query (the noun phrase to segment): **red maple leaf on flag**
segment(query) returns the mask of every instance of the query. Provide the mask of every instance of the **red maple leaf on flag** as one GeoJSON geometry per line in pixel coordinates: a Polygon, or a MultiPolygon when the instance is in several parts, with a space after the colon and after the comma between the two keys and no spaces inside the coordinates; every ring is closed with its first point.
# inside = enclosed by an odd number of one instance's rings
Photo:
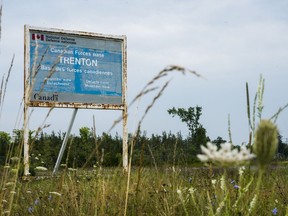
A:
{"type": "Polygon", "coordinates": [[[37,34],[33,33],[32,36],[32,40],[38,40],[41,39],[39,40],[44,41],[44,35],[42,34],[37,34]]]}

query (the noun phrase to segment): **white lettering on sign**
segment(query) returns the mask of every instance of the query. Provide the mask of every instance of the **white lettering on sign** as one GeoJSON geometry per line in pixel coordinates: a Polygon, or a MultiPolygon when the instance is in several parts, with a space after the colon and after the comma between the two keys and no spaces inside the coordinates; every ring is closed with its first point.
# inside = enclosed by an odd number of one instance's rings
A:
{"type": "Polygon", "coordinates": [[[87,56],[91,56],[91,53],[90,52],[80,51],[76,49],[75,52],[76,55],[87,56]]]}
{"type": "Polygon", "coordinates": [[[60,63],[63,64],[80,65],[89,66],[93,66],[97,67],[98,62],[97,61],[96,59],[92,59],[92,60],[88,58],[84,58],[68,57],[60,57],[60,63]]]}
{"type": "Polygon", "coordinates": [[[73,51],[72,50],[68,50],[57,48],[52,47],[51,49],[50,47],[50,52],[55,53],[56,53],[63,54],[61,53],[68,54],[73,54],[73,51]]]}

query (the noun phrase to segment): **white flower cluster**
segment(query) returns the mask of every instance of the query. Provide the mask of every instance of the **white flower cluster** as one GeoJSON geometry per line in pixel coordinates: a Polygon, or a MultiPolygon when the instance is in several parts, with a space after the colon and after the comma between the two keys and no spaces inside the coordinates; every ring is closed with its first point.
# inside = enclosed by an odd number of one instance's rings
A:
{"type": "Polygon", "coordinates": [[[223,165],[238,165],[243,163],[254,158],[256,156],[255,155],[251,153],[249,149],[245,146],[241,146],[239,150],[236,148],[233,149],[233,145],[232,144],[227,142],[221,144],[219,150],[216,145],[211,143],[212,142],[208,142],[206,147],[202,145],[201,144],[201,149],[203,154],[198,154],[197,157],[203,162],[211,161],[212,162],[223,165]]]}

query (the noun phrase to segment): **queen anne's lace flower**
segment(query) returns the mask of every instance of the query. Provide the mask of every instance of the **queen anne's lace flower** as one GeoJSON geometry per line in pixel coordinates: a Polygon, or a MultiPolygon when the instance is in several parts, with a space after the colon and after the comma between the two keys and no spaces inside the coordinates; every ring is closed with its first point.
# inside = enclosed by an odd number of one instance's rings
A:
{"type": "Polygon", "coordinates": [[[210,142],[208,142],[206,147],[202,145],[201,144],[201,149],[203,154],[198,154],[197,156],[202,162],[206,162],[210,161],[216,163],[216,164],[227,165],[237,165],[242,164],[247,161],[250,160],[255,157],[255,155],[251,153],[249,149],[245,146],[241,146],[239,150],[236,148],[233,149],[233,145],[232,144],[227,142],[220,145],[220,146],[219,150],[216,145],[215,145],[210,142]]]}

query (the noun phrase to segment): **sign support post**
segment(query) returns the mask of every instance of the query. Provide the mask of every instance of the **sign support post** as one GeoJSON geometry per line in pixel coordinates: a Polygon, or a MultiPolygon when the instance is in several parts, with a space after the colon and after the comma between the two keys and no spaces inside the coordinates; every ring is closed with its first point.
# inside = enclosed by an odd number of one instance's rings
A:
{"type": "Polygon", "coordinates": [[[28,118],[29,114],[28,111],[28,107],[24,98],[24,115],[23,136],[23,151],[24,159],[23,157],[24,167],[24,176],[26,176],[30,175],[29,168],[29,135],[28,118]]]}
{"type": "Polygon", "coordinates": [[[74,123],[74,122],[78,109],[76,109],[78,108],[74,109],[72,117],[67,131],[65,135],[65,138],[64,139],[59,153],[58,156],[54,169],[52,175],[53,175],[57,172],[63,156],[63,154],[65,150],[69,137],[69,136],[71,132],[72,127],[74,123]]]}
{"type": "Polygon", "coordinates": [[[122,155],[123,161],[123,169],[126,174],[128,171],[128,138],[127,121],[127,106],[125,106],[123,112],[122,110],[123,127],[123,142],[122,151],[123,157],[122,155]]]}

